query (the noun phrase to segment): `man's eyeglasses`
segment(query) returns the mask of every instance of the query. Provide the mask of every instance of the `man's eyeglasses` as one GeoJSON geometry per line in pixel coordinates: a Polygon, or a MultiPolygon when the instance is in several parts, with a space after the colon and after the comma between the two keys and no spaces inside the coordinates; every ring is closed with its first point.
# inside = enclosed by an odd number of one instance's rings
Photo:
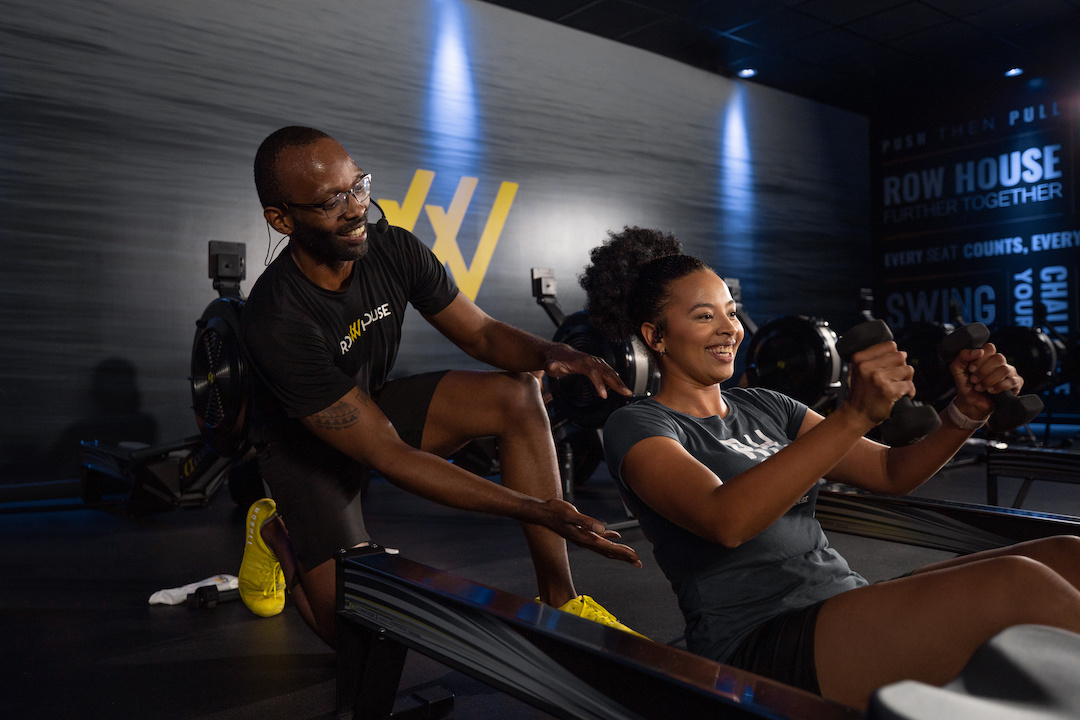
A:
{"type": "Polygon", "coordinates": [[[287,207],[315,209],[321,209],[329,220],[336,220],[340,218],[347,212],[350,194],[358,203],[362,204],[370,198],[371,173],[363,175],[350,190],[338,193],[325,202],[308,204],[296,203],[282,203],[287,207]]]}

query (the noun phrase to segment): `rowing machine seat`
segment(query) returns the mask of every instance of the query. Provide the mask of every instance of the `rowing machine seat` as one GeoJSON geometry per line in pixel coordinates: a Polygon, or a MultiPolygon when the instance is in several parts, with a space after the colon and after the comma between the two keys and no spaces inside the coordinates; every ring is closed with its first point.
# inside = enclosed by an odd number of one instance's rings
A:
{"type": "Polygon", "coordinates": [[[867,720],[1066,720],[1080,717],[1080,635],[1050,627],[1035,625],[1021,625],[1004,630],[979,648],[958,677],[941,688],[914,681],[903,681],[880,688],[873,697],[867,716],[867,720]]]}

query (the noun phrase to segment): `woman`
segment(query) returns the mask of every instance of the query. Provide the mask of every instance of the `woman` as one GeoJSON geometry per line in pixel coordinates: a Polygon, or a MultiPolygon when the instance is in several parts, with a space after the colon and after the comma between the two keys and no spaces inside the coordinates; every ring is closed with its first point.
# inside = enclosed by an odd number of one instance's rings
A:
{"type": "Polygon", "coordinates": [[[888,416],[896,399],[914,394],[913,371],[893,342],[879,343],[852,356],[849,394],[842,406],[825,418],[796,401],[766,389],[720,388],[732,376],[736,353],[744,334],[724,280],[699,260],[683,255],[678,239],[649,229],[627,228],[594,250],[581,282],[587,293],[589,314],[613,339],[638,334],[658,363],[663,383],[655,396],[617,410],[607,421],[604,435],[606,459],[625,498],[654,547],[654,555],[675,589],[685,620],[689,650],[864,710],[875,688],[905,678],[941,685],[956,676],[978,646],[1006,627],[1033,622],[1080,632],[1080,537],[1054,537],[932,564],[899,579],[869,585],[831,548],[813,515],[819,479],[823,477],[877,493],[907,494],[935,474],[993,411],[990,394],[1020,389],[1023,381],[992,344],[961,352],[950,367],[958,391],[938,430],[912,446],[889,448],[863,436],[888,416]]]}

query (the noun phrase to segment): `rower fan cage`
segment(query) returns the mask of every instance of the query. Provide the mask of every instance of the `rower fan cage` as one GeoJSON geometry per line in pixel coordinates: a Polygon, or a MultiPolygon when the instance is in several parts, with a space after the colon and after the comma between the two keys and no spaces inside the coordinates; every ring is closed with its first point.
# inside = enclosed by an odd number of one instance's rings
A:
{"type": "Polygon", "coordinates": [[[1080,338],[1069,345],[1064,357],[1060,362],[1060,373],[1063,381],[1067,383],[1080,383],[1080,338]]]}
{"type": "Polygon", "coordinates": [[[246,448],[248,425],[247,400],[248,396],[247,377],[239,328],[240,312],[244,301],[233,297],[222,297],[211,302],[197,322],[192,353],[190,377],[193,407],[200,431],[207,443],[222,457],[233,457],[240,454],[246,448]]]}
{"type": "Polygon", "coordinates": [[[955,383],[948,364],[940,358],[939,347],[946,337],[956,329],[952,324],[918,321],[909,323],[903,328],[896,332],[896,341],[898,348],[908,353],[908,364],[914,368],[913,380],[916,390],[915,400],[939,408],[955,393],[955,383]]]}
{"type": "MultiPolygon", "coordinates": [[[[601,358],[615,370],[636,399],[653,395],[659,388],[659,372],[643,344],[636,338],[616,342],[609,340],[599,328],[591,323],[586,311],[579,311],[568,316],[555,332],[553,341],[564,343],[577,350],[601,358]]],[[[615,392],[609,392],[607,398],[600,398],[588,376],[575,374],[556,378],[546,376],[545,381],[551,394],[554,412],[580,427],[590,429],[601,428],[611,413],[633,400],[615,392]]]]}
{"type": "Polygon", "coordinates": [[[1006,358],[1007,362],[1015,367],[1018,373],[1024,380],[1024,392],[1036,393],[1051,388],[1060,381],[1058,370],[1059,358],[1065,354],[1064,343],[1055,338],[1051,338],[1039,328],[1022,326],[1011,326],[998,329],[991,333],[989,340],[1006,358]]]}
{"type": "Polygon", "coordinates": [[[746,357],[746,375],[749,386],[771,389],[795,399],[816,410],[836,397],[841,387],[843,365],[836,349],[837,336],[826,321],[808,316],[781,316],[759,327],[750,340],[746,357]]]}

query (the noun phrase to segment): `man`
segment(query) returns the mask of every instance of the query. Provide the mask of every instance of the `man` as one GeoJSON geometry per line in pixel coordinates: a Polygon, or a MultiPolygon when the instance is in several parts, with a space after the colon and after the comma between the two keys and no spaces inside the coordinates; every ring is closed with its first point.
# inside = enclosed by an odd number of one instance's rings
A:
{"type": "Polygon", "coordinates": [[[291,241],[254,285],[242,314],[242,336],[257,379],[253,408],[253,433],[262,474],[275,498],[253,504],[248,521],[248,539],[240,574],[241,598],[259,615],[280,612],[286,583],[303,618],[322,639],[334,647],[335,551],[369,542],[360,505],[360,488],[368,468],[402,488],[449,506],[506,516],[521,521],[536,571],[540,601],[629,631],[587,596],[578,596],[571,576],[564,537],[598,553],[641,566],[634,550],[612,541],[619,536],[562,501],[553,442],[535,371],[543,370],[554,376],[576,373],[587,375],[603,397],[609,389],[628,395],[629,391],[604,361],[529,334],[489,317],[458,290],[439,261],[413,234],[393,226],[380,234],[367,224],[371,181],[340,143],[312,128],[285,127],[266,137],[255,158],[255,182],[267,223],[291,241]],[[447,371],[386,382],[396,356],[406,302],[468,354],[505,372],[447,371]],[[475,437],[497,436],[503,485],[493,484],[442,459],[475,437]]]}

